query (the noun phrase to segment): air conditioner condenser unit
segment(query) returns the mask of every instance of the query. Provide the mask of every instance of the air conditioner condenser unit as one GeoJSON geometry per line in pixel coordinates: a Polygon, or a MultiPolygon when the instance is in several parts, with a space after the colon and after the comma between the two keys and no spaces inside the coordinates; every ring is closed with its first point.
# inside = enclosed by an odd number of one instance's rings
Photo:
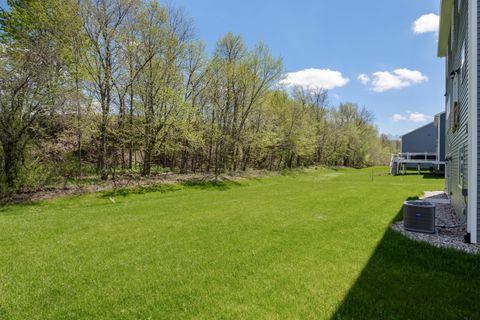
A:
{"type": "Polygon", "coordinates": [[[432,234],[436,232],[435,225],[435,204],[427,201],[419,200],[415,200],[411,201],[405,201],[403,210],[404,222],[404,229],[409,231],[425,233],[432,233],[432,234]]]}

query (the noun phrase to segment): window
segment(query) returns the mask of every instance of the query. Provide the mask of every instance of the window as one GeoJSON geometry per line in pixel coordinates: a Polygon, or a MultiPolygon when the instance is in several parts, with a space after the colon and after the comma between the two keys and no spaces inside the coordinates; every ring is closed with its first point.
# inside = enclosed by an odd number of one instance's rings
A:
{"type": "Polygon", "coordinates": [[[459,78],[458,74],[455,74],[452,85],[453,98],[452,105],[449,107],[451,108],[450,113],[450,127],[452,131],[452,132],[456,132],[459,126],[460,122],[460,115],[459,94],[459,78]]]}
{"type": "Polygon", "coordinates": [[[463,189],[464,185],[464,160],[465,162],[464,155],[464,148],[463,146],[459,148],[458,155],[458,186],[463,189]]]}
{"type": "Polygon", "coordinates": [[[458,130],[460,122],[460,109],[459,104],[458,102],[454,102],[452,110],[451,121],[451,128],[453,133],[454,133],[458,130]]]}

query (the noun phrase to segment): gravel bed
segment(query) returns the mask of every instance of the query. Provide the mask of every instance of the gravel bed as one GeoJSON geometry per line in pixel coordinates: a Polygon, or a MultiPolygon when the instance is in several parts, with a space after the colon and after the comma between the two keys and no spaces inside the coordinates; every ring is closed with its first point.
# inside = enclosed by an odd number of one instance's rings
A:
{"type": "Polygon", "coordinates": [[[433,203],[436,205],[436,222],[437,230],[435,234],[427,234],[408,231],[404,230],[403,221],[399,221],[391,225],[392,229],[399,232],[413,240],[427,242],[436,247],[451,248],[467,252],[468,253],[480,254],[480,245],[468,244],[464,243],[464,235],[467,233],[465,224],[463,221],[459,221],[445,193],[440,191],[433,191],[429,192],[425,192],[422,199],[433,203]]]}

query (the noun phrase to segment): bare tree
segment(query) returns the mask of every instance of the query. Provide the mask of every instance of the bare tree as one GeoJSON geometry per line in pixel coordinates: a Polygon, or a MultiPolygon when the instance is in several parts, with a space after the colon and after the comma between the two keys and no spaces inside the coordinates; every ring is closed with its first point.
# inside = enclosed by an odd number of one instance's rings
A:
{"type": "Polygon", "coordinates": [[[89,46],[87,51],[86,68],[89,74],[93,93],[100,107],[101,115],[99,126],[98,163],[98,170],[102,179],[107,179],[108,175],[107,167],[108,155],[108,137],[109,119],[111,110],[112,96],[114,87],[113,76],[120,66],[120,46],[119,41],[122,24],[127,20],[127,16],[131,13],[133,8],[139,3],[135,0],[80,0],[81,5],[80,10],[83,20],[84,30],[89,41],[89,46]]]}

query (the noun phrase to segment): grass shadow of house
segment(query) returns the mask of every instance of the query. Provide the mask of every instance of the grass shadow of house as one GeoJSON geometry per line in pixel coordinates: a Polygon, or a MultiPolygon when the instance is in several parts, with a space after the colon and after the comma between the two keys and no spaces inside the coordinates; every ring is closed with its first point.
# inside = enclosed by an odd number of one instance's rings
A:
{"type": "MultiPolygon", "coordinates": [[[[471,255],[450,249],[440,249],[425,243],[415,242],[388,228],[382,239],[359,276],[331,318],[332,320],[349,319],[480,319],[480,306],[478,293],[480,289],[480,255],[471,255]]],[[[402,219],[402,208],[394,220],[402,219]]]]}

